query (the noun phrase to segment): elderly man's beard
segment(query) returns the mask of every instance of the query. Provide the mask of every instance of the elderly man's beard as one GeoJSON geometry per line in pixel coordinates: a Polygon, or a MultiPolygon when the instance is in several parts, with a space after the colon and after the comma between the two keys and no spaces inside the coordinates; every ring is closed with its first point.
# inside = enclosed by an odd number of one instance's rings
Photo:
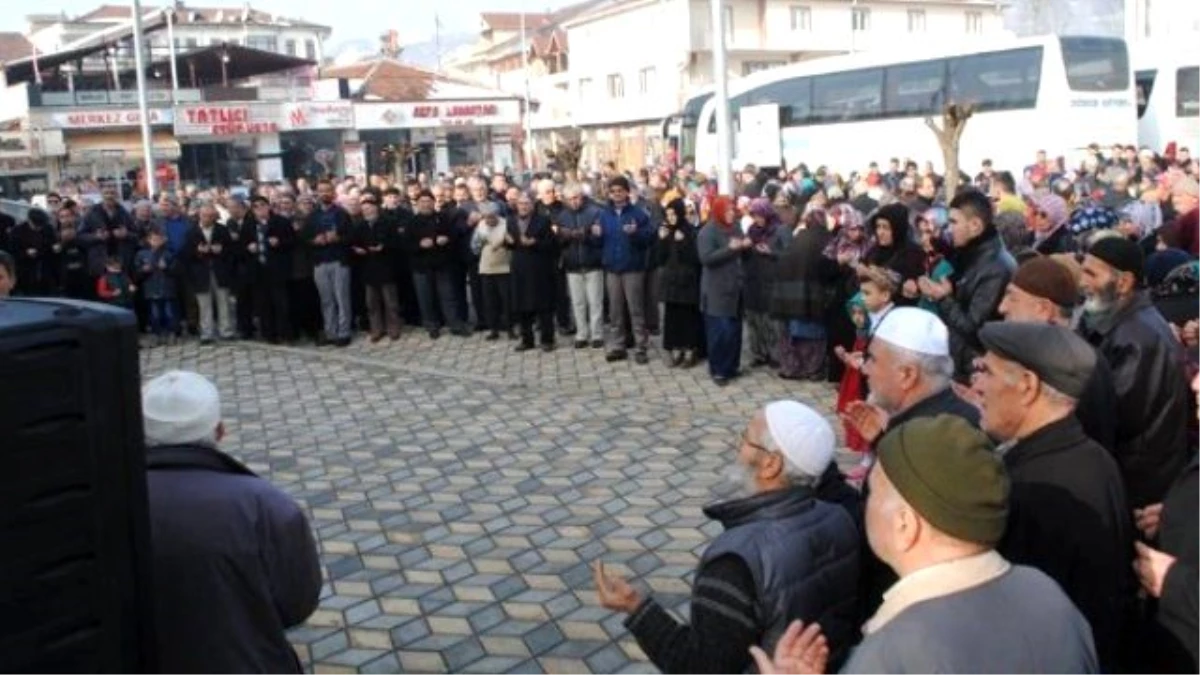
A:
{"type": "Polygon", "coordinates": [[[1090,315],[1101,315],[1109,313],[1114,309],[1118,299],[1118,293],[1116,281],[1111,281],[1087,295],[1084,304],[1084,311],[1090,315]]]}
{"type": "Polygon", "coordinates": [[[715,487],[715,491],[720,498],[729,500],[746,498],[758,493],[753,467],[747,466],[739,461],[735,462],[723,472],[723,480],[715,487]]]}
{"type": "Polygon", "coordinates": [[[877,391],[871,391],[868,395],[866,402],[883,410],[890,415],[894,415],[898,412],[896,403],[885,397],[877,391]]]}

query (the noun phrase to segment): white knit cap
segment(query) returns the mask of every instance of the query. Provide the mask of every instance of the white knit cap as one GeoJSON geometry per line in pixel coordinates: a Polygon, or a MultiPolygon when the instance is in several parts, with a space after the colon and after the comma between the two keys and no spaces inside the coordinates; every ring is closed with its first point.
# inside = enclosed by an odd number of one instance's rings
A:
{"type": "Polygon", "coordinates": [[[769,433],[789,462],[810,476],[817,477],[822,475],[832,460],[835,446],[835,434],[827,420],[809,407],[793,400],[782,400],[769,403],[763,408],[764,416],[769,433]]]}
{"type": "Polygon", "coordinates": [[[913,307],[897,307],[886,313],[873,333],[872,338],[882,340],[892,345],[918,353],[933,356],[949,356],[949,339],[947,327],[938,316],[926,310],[913,307]]]}
{"type": "Polygon", "coordinates": [[[193,372],[176,370],[165,373],[147,382],[142,388],[142,400],[146,446],[183,444],[213,441],[216,429],[221,420],[219,392],[214,384],[203,376],[193,372]]]}

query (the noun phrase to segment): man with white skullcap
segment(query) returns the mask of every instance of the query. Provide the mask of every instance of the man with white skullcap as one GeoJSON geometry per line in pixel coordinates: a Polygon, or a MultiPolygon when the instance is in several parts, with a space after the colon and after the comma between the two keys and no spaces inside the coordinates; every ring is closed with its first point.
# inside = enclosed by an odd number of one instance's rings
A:
{"type": "Polygon", "coordinates": [[[170,371],[144,384],[142,395],[155,590],[158,667],[163,672],[303,672],[284,630],[303,622],[316,609],[321,585],[320,562],[308,521],[296,502],[217,447],[224,435],[218,389],[207,378],[192,372],[170,371]]]}
{"type": "Polygon", "coordinates": [[[793,619],[819,622],[829,643],[832,667],[836,668],[858,636],[857,596],[861,537],[856,522],[860,509],[857,493],[842,482],[832,462],[836,439],[832,427],[821,415],[796,401],[773,401],[754,415],[736,447],[732,468],[744,495],[705,507],[705,515],[721,522],[725,529],[704,552],[693,585],[690,624],[678,621],[652,598],[645,598],[624,580],[606,573],[602,563],[596,562],[595,580],[602,606],[631,615],[624,623],[648,657],[662,672],[721,673],[746,671],[751,664],[748,650],[751,645],[773,645],[793,619]]]}
{"type": "Polygon", "coordinates": [[[883,316],[865,348],[862,368],[870,393],[867,401],[853,403],[846,409],[845,418],[870,444],[876,442],[886,431],[911,419],[936,416],[945,413],[965,418],[972,426],[978,427],[979,411],[955,393],[951,386],[954,373],[954,362],[950,355],[949,334],[946,326],[938,316],[926,310],[913,307],[897,307],[883,316]]]}

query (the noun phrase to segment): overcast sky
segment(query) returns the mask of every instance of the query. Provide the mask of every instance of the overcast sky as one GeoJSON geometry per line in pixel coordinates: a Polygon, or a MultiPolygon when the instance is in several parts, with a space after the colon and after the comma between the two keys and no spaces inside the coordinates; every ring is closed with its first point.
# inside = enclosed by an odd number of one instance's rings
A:
{"type": "MultiPolygon", "coordinates": [[[[474,32],[478,25],[478,16],[481,11],[516,11],[541,12],[569,4],[570,0],[427,0],[355,0],[351,2],[328,1],[304,3],[293,0],[256,0],[250,3],[254,9],[296,17],[299,8],[304,8],[302,18],[331,27],[333,31],[330,46],[334,52],[342,42],[367,39],[374,42],[381,33],[391,28],[399,30],[403,43],[424,42],[433,38],[435,11],[439,14],[444,33],[474,32]]],[[[43,12],[65,11],[69,16],[85,13],[103,4],[105,0],[51,0],[36,8],[43,12]]],[[[0,31],[23,31],[25,11],[0,12],[0,31]]],[[[239,7],[242,3],[237,0],[196,0],[185,4],[209,7],[239,7]]],[[[144,7],[156,6],[155,2],[147,2],[144,7]]]]}

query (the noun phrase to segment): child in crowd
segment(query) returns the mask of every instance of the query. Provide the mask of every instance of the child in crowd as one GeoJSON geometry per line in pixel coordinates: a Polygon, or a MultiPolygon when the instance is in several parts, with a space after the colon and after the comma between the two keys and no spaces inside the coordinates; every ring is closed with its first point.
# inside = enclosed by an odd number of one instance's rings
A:
{"type": "Polygon", "coordinates": [[[161,346],[174,339],[178,322],[178,314],[175,303],[176,293],[172,271],[174,259],[166,245],[166,238],[163,231],[157,228],[150,231],[147,238],[147,246],[139,251],[135,259],[135,267],[149,311],[151,332],[156,336],[156,343],[161,346]]]}
{"type": "MultiPolygon", "coordinates": [[[[861,372],[865,351],[873,334],[894,306],[894,298],[900,287],[900,278],[896,272],[879,266],[866,266],[860,265],[857,272],[860,290],[849,302],[848,309],[857,328],[856,340],[852,352],[848,353],[841,347],[835,348],[835,353],[846,366],[839,392],[837,409],[840,415],[855,401],[865,399],[868,392],[861,372]]],[[[872,464],[874,457],[865,441],[846,424],[846,444],[851,449],[864,454],[859,466],[849,472],[848,477],[852,480],[863,480],[872,464]]]]}
{"type": "Polygon", "coordinates": [[[109,256],[106,262],[105,273],[97,279],[97,297],[104,302],[127,309],[132,311],[134,303],[134,294],[136,287],[124,271],[120,258],[116,256],[109,256]]]}

